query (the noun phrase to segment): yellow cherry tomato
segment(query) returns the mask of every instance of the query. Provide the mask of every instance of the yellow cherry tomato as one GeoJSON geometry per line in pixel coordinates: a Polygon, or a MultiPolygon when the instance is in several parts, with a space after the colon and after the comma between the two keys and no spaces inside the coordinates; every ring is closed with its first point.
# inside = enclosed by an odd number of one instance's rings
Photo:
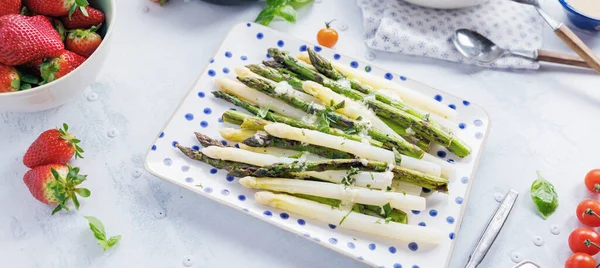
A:
{"type": "Polygon", "coordinates": [[[319,44],[326,47],[331,48],[337,43],[338,39],[338,34],[336,30],[331,28],[330,29],[330,24],[336,20],[331,20],[333,21],[325,22],[326,28],[321,29],[318,33],[317,36],[317,40],[319,44]]]}

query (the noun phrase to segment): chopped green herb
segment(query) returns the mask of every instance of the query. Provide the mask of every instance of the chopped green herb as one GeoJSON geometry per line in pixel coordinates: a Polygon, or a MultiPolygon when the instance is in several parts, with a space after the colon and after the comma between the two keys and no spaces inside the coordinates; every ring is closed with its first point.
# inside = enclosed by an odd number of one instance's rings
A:
{"type": "Polygon", "coordinates": [[[201,184],[197,184],[194,186],[201,188],[203,188],[203,185],[201,184]]]}
{"type": "Polygon", "coordinates": [[[269,106],[262,108],[258,111],[257,116],[262,119],[265,119],[269,111],[269,106]]]}
{"type": "Polygon", "coordinates": [[[352,177],[360,172],[360,169],[355,167],[351,167],[343,178],[341,182],[344,185],[349,186],[354,185],[355,181],[355,178],[352,177]]]}
{"type": "Polygon", "coordinates": [[[347,217],[352,211],[353,210],[349,210],[347,214],[341,219],[338,225],[339,226],[341,226],[344,221],[347,217]]]}

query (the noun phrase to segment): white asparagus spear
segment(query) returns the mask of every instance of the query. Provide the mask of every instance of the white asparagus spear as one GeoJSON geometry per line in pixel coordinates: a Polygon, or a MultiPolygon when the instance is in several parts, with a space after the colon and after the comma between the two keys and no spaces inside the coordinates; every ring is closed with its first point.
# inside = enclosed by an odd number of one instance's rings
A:
{"type": "Polygon", "coordinates": [[[345,103],[345,107],[335,111],[354,119],[362,117],[364,121],[369,122],[372,127],[386,134],[397,138],[402,139],[397,133],[386,124],[370,110],[363,105],[358,103],[353,100],[335,92],[330,89],[312,81],[306,81],[302,83],[304,91],[312,95],[320,100],[324,103],[331,103],[332,101],[336,104],[343,102],[345,103]]]}
{"type": "Polygon", "coordinates": [[[202,149],[202,153],[211,158],[244,163],[259,166],[266,166],[278,163],[292,163],[299,160],[297,159],[289,158],[263,154],[253,152],[231,147],[226,147],[210,146],[202,149]]]}
{"type": "Polygon", "coordinates": [[[244,129],[224,128],[219,130],[220,135],[224,138],[224,139],[236,142],[241,142],[247,139],[256,135],[257,131],[253,130],[244,129]]]}
{"type": "Polygon", "coordinates": [[[393,180],[391,185],[392,191],[400,193],[404,193],[412,195],[420,196],[420,195],[422,191],[422,187],[406,182],[399,180],[393,180]]]}
{"type": "Polygon", "coordinates": [[[409,169],[422,172],[433,176],[440,177],[443,171],[442,167],[438,164],[433,162],[426,159],[418,159],[403,155],[400,155],[401,159],[400,166],[409,169]]]}
{"type": "MultiPolygon", "coordinates": [[[[239,145],[240,149],[251,151],[257,153],[266,154],[281,157],[288,157],[295,156],[302,152],[294,150],[287,149],[276,147],[255,147],[249,146],[245,144],[240,143],[239,145]]],[[[305,158],[308,161],[315,161],[327,159],[314,154],[308,152],[304,152],[301,158],[305,158]]]]}
{"type": "Polygon", "coordinates": [[[302,194],[330,198],[336,199],[352,203],[357,203],[369,205],[383,206],[389,203],[392,208],[403,210],[424,210],[426,207],[426,201],[423,197],[394,192],[388,192],[380,190],[373,190],[365,188],[348,186],[326,182],[273,178],[265,178],[245,177],[239,180],[244,187],[258,189],[295,194],[302,194]]]}
{"type": "MultiPolygon", "coordinates": [[[[422,159],[423,160],[432,163],[436,164],[441,167],[441,177],[446,178],[450,180],[454,177],[455,169],[454,165],[451,164],[444,160],[427,153],[425,153],[422,159]]],[[[439,174],[438,177],[440,176],[439,174]]]]}
{"type": "Polygon", "coordinates": [[[358,213],[354,213],[346,209],[339,209],[323,204],[283,194],[276,194],[265,191],[255,193],[255,200],[261,204],[284,210],[293,213],[325,222],[338,225],[338,227],[352,230],[360,232],[394,239],[407,242],[413,242],[436,245],[441,243],[443,235],[438,229],[414,225],[402,224],[391,222],[386,223],[379,218],[358,213]]]}
{"type": "Polygon", "coordinates": [[[287,94],[308,102],[321,103],[318,99],[312,96],[294,89],[293,87],[289,85],[286,81],[276,82],[266,78],[254,73],[246,67],[241,66],[234,69],[238,77],[252,77],[262,79],[274,84],[277,84],[275,90],[277,94],[287,94]]]}
{"type": "MultiPolygon", "coordinates": [[[[393,172],[388,171],[386,172],[360,172],[351,177],[355,180],[354,184],[355,186],[371,188],[372,189],[386,189],[387,187],[392,185],[393,176],[393,172]]],[[[293,173],[296,176],[303,178],[313,177],[314,178],[339,184],[341,184],[344,179],[348,174],[348,170],[330,170],[326,171],[309,171],[293,173]]]]}
{"type": "Polygon", "coordinates": [[[307,114],[300,110],[295,108],[280,100],[271,97],[263,93],[248,87],[240,82],[227,78],[221,77],[215,79],[215,84],[223,91],[237,96],[261,107],[262,108],[267,108],[275,112],[297,119],[301,119],[307,115],[307,114]]]}
{"type": "Polygon", "coordinates": [[[317,131],[297,128],[281,123],[274,123],[265,126],[264,129],[271,135],[281,138],[305,142],[310,144],[317,145],[350,153],[362,158],[381,161],[388,163],[395,163],[394,152],[356,141],[350,140],[337,136],[327,134],[317,131]]]}
{"type": "MultiPolygon", "coordinates": [[[[449,119],[454,119],[456,116],[456,111],[444,105],[430,97],[404,86],[381,77],[375,76],[371,74],[355,70],[351,67],[340,64],[334,61],[331,61],[333,67],[351,79],[354,79],[365,85],[371,86],[374,90],[378,91],[381,89],[390,89],[397,93],[402,100],[412,106],[422,109],[449,119]]],[[[310,63],[310,59],[307,52],[298,54],[298,59],[307,63],[310,63]]]]}

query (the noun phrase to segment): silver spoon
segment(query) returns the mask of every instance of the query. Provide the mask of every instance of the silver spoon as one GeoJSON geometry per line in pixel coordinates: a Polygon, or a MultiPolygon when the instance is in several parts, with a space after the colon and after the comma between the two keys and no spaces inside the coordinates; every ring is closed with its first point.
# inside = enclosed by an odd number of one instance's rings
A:
{"type": "Polygon", "coordinates": [[[509,55],[518,56],[532,60],[550,62],[588,68],[590,68],[586,62],[578,56],[561,53],[542,50],[535,50],[531,51],[525,50],[517,50],[501,48],[492,41],[479,33],[466,29],[458,29],[454,35],[453,42],[458,51],[464,56],[479,62],[486,63],[492,62],[504,56],[509,55]]]}
{"type": "Polygon", "coordinates": [[[554,20],[546,13],[544,11],[539,4],[538,0],[512,0],[512,1],[523,4],[534,6],[536,10],[540,15],[554,31],[555,34],[566,44],[575,52],[582,58],[595,70],[600,74],[600,60],[588,46],[576,35],[565,25],[554,20]]]}

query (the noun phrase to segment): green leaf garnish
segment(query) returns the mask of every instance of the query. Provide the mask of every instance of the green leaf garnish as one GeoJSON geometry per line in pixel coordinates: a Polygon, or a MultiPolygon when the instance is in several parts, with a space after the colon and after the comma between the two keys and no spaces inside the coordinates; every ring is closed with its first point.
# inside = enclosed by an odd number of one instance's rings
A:
{"type": "Polygon", "coordinates": [[[555,212],[559,204],[558,195],[553,185],[542,177],[540,171],[537,172],[538,178],[532,184],[530,189],[530,193],[533,201],[538,211],[543,219],[546,219],[555,212]]]}
{"type": "Polygon", "coordinates": [[[118,243],[121,239],[121,235],[111,237],[107,240],[104,226],[100,220],[94,217],[90,216],[84,216],[88,221],[90,229],[93,233],[95,238],[97,239],[98,245],[102,245],[104,251],[112,247],[118,243]]]}

